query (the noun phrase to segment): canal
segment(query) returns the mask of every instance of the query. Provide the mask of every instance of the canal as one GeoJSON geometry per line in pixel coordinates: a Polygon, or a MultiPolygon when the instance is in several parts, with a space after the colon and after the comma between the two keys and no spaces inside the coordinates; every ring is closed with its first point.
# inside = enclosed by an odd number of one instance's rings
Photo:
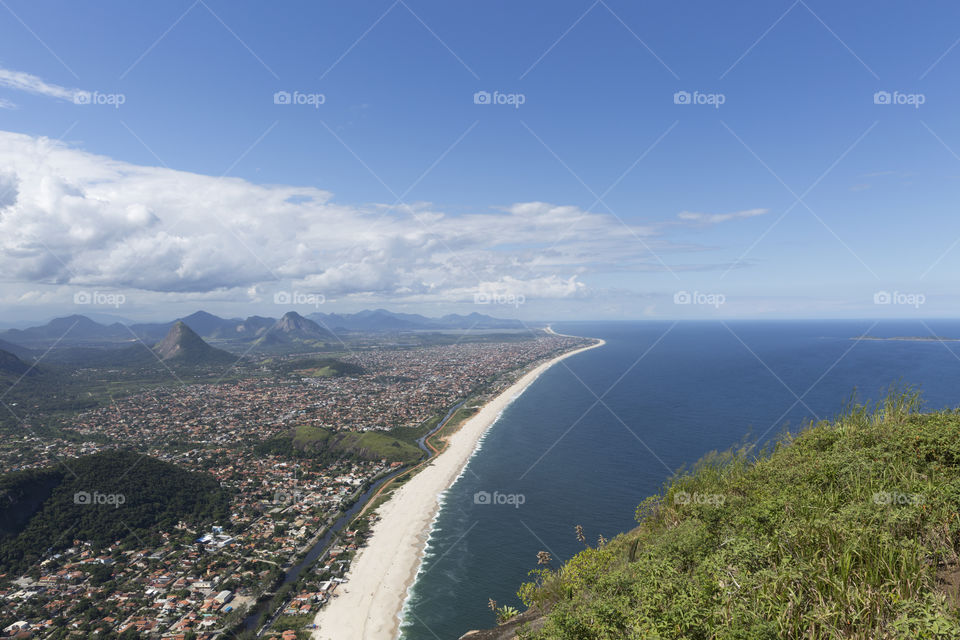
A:
{"type": "MultiPolygon", "coordinates": [[[[360,496],[352,506],[337,519],[324,535],[320,537],[303,558],[303,559],[287,571],[282,582],[275,591],[297,580],[303,572],[324,556],[334,538],[339,539],[339,534],[356,516],[383,484],[409,469],[401,468],[378,479],[360,496]]],[[[264,629],[271,624],[283,607],[273,612],[266,611],[272,598],[266,597],[258,601],[243,621],[243,629],[248,632],[258,628],[257,636],[261,635],[264,629]],[[269,617],[262,625],[261,622],[269,613],[269,617]]],[[[435,428],[417,440],[417,444],[427,455],[427,460],[433,456],[433,452],[426,444],[426,440],[446,425],[452,415],[465,403],[461,402],[451,408],[435,428]]]]}

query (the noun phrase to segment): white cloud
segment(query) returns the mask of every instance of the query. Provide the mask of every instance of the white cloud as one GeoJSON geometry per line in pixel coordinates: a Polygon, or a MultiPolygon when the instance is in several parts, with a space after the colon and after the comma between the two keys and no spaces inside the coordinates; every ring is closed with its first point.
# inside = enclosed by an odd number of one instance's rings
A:
{"type": "MultiPolygon", "coordinates": [[[[21,72],[0,68],[0,86],[12,89],[69,101],[73,101],[76,95],[84,92],[78,89],[72,89],[49,83],[38,77],[25,72],[21,72]]],[[[12,109],[12,103],[3,99],[1,106],[12,109]]]]}
{"type": "Polygon", "coordinates": [[[662,268],[647,246],[664,252],[673,248],[650,227],[627,226],[614,217],[541,202],[519,203],[499,210],[453,216],[436,210],[428,202],[394,208],[382,205],[359,207],[337,204],[330,193],[316,188],[255,184],[237,178],[219,178],[162,168],[137,166],[84,152],[44,138],[0,132],[0,271],[8,281],[119,288],[178,295],[261,296],[272,287],[298,286],[330,296],[375,296],[388,299],[450,301],[467,299],[478,290],[512,293],[531,299],[577,297],[586,294],[582,274],[597,270],[662,268]]]}
{"type": "Polygon", "coordinates": [[[729,213],[719,214],[712,214],[684,211],[676,215],[682,220],[699,224],[706,225],[716,224],[732,220],[750,218],[768,213],[769,209],[758,208],[729,213]]]}

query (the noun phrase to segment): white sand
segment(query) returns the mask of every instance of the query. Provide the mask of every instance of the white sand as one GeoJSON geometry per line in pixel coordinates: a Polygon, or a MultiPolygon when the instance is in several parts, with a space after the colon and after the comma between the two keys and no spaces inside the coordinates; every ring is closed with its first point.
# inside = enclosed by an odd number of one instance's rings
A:
{"type": "Polygon", "coordinates": [[[485,405],[450,438],[448,448],[393,494],[378,510],[380,518],[373,526],[368,545],[357,554],[346,576],[348,581],[337,589],[338,594],[318,614],[315,621],[318,626],[312,637],[316,640],[392,640],[399,635],[400,616],[410,587],[415,578],[422,559],[432,522],[438,510],[440,494],[451,486],[461,473],[483,435],[508,404],[547,369],[564,358],[606,344],[600,340],[595,344],[566,353],[539,365],[485,405]]]}

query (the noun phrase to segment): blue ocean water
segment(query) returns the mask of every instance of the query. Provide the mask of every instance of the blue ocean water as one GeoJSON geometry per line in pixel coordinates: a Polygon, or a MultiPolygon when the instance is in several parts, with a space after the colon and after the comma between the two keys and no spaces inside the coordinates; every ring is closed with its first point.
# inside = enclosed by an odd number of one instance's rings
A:
{"type": "Polygon", "coordinates": [[[548,370],[502,413],[457,483],[447,493],[428,546],[427,554],[404,614],[403,640],[454,640],[470,629],[494,626],[494,615],[487,609],[488,598],[521,608],[515,593],[543,549],[550,552],[558,565],[583,548],[574,535],[574,525],[582,525],[592,545],[600,534],[608,538],[635,526],[634,509],[645,497],[656,492],[677,468],[692,464],[708,451],[728,449],[748,438],[765,441],[812,418],[829,418],[840,412],[856,389],[860,401],[878,400],[893,383],[918,385],[929,409],[960,406],[960,342],[854,341],[854,336],[936,336],[960,338],[960,321],[873,321],[622,323],[555,323],[557,332],[604,338],[608,344],[567,359],[548,370]]]}

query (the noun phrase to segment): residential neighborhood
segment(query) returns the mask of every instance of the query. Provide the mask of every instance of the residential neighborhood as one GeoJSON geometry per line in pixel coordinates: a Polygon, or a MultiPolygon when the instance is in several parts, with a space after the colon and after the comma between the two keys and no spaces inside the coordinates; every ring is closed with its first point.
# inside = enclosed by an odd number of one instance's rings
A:
{"type": "MultiPolygon", "coordinates": [[[[69,459],[119,447],[128,448],[188,470],[209,474],[233,493],[229,520],[201,529],[187,521],[161,533],[157,544],[118,543],[99,547],[63,531],[63,544],[53,543],[50,554],[23,575],[0,575],[0,633],[5,637],[157,637],[188,640],[219,637],[241,628],[258,601],[269,624],[249,630],[265,637],[290,638],[305,634],[314,613],[336,594],[355,552],[363,545],[370,516],[332,534],[331,529],[375,482],[404,466],[399,460],[358,455],[331,457],[292,456],[262,450],[261,444],[305,425],[341,432],[383,432],[420,427],[468,397],[495,395],[524,368],[574,344],[575,339],[543,335],[534,339],[433,346],[410,349],[371,349],[342,355],[342,361],[361,367],[362,374],[334,376],[259,374],[215,384],[165,384],[74,415],[63,437],[46,438],[27,431],[0,451],[5,470],[42,469],[69,459]],[[289,583],[286,575],[313,551],[317,559],[289,583]]],[[[138,497],[124,496],[125,507],[138,497]]]]}

